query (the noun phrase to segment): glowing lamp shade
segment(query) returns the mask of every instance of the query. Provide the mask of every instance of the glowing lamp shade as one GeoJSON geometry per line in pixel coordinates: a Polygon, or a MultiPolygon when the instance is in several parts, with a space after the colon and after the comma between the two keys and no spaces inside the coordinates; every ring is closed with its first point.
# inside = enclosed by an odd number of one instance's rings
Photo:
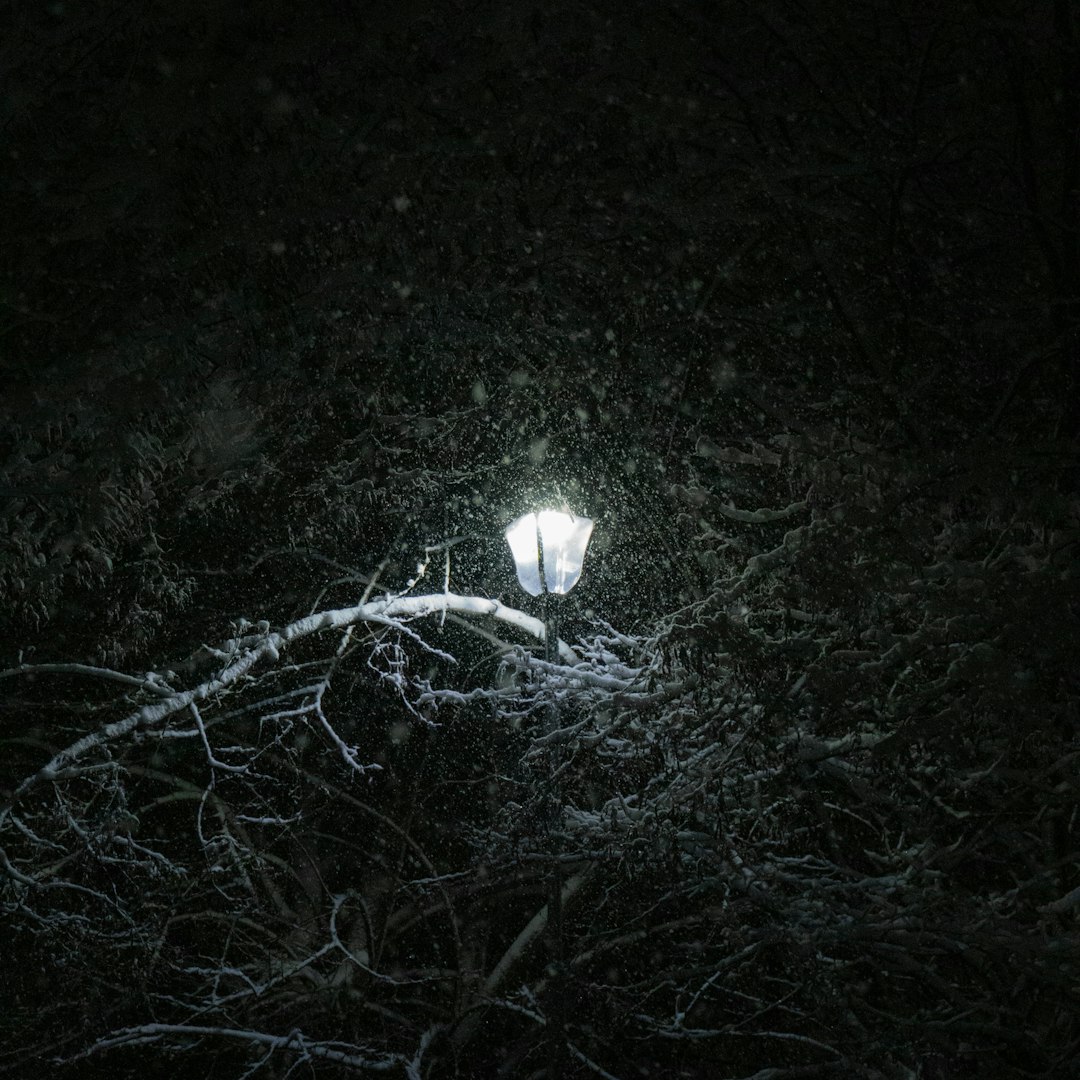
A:
{"type": "Polygon", "coordinates": [[[528,513],[515,520],[504,532],[515,562],[519,582],[524,590],[535,597],[545,591],[562,594],[569,592],[580,578],[585,551],[593,528],[592,519],[552,510],[545,510],[538,513],[528,513]]]}

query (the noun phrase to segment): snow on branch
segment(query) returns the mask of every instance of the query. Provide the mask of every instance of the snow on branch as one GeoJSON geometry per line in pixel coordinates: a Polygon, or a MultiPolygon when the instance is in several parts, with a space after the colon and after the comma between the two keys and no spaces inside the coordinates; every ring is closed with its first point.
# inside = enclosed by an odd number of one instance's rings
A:
{"type": "MultiPolygon", "coordinates": [[[[0,673],[1,678],[50,672],[89,675],[122,682],[150,690],[162,700],[142,706],[123,718],[84,735],[53,756],[48,763],[20,783],[14,793],[17,799],[40,783],[59,778],[61,771],[93,750],[141,729],[154,729],[179,712],[191,711],[198,703],[214,699],[242,682],[261,661],[277,662],[281,651],[294,643],[325,630],[346,629],[365,622],[400,628],[412,636],[406,621],[447,611],[495,618],[543,641],[546,632],[543,621],[493,599],[444,592],[420,596],[403,596],[366,602],[352,607],[328,610],[301,618],[279,631],[227,640],[211,653],[227,662],[216,676],[186,691],[173,691],[156,677],[135,678],[114,671],[75,664],[23,665],[0,673]]],[[[580,659],[574,648],[560,640],[557,651],[561,659],[572,664],[580,659]]]]}
{"type": "Polygon", "coordinates": [[[299,1061],[317,1059],[352,1068],[373,1071],[386,1071],[408,1065],[408,1059],[396,1054],[380,1054],[377,1050],[364,1054],[357,1053],[354,1044],[340,1044],[313,1040],[296,1029],[285,1035],[277,1036],[259,1031],[224,1027],[180,1024],[151,1023],[123,1029],[97,1042],[73,1060],[83,1059],[96,1053],[121,1047],[139,1045],[171,1039],[217,1038],[249,1043],[268,1052],[291,1052],[299,1055],[299,1061]]]}
{"type": "Polygon", "coordinates": [[[704,436],[700,436],[697,442],[695,452],[698,456],[727,463],[744,464],[761,466],[766,465],[779,465],[781,461],[780,455],[761,446],[755,446],[752,453],[729,447],[720,447],[704,436]]]}
{"type": "Polygon", "coordinates": [[[717,504],[716,508],[726,519],[749,524],[764,524],[787,519],[807,509],[808,504],[804,499],[777,510],[763,508],[752,511],[741,510],[721,503],[717,504]]]}

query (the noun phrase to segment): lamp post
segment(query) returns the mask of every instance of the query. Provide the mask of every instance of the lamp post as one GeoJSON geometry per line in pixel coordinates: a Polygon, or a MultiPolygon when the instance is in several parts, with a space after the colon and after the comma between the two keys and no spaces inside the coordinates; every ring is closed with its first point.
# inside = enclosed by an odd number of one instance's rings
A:
{"type": "MultiPolygon", "coordinates": [[[[553,510],[543,510],[537,513],[526,513],[514,521],[505,531],[522,588],[532,596],[541,596],[545,629],[545,660],[550,663],[558,658],[557,597],[568,593],[580,578],[586,548],[594,525],[591,519],[553,510]]],[[[562,887],[559,846],[550,827],[561,803],[557,783],[557,749],[551,746],[550,797],[553,805],[548,827],[552,861],[548,879],[547,929],[552,961],[550,972],[552,999],[548,1012],[549,1080],[561,1080],[566,1067],[566,1005],[562,915],[562,887]]],[[[558,728],[557,707],[553,702],[548,715],[548,735],[558,728]]]]}
{"type": "Polygon", "coordinates": [[[531,595],[543,597],[545,629],[545,658],[550,661],[555,658],[557,647],[557,628],[554,624],[557,611],[551,597],[568,593],[580,578],[586,548],[594,525],[591,519],[553,510],[543,510],[538,513],[527,513],[515,520],[505,531],[522,588],[531,595]]]}

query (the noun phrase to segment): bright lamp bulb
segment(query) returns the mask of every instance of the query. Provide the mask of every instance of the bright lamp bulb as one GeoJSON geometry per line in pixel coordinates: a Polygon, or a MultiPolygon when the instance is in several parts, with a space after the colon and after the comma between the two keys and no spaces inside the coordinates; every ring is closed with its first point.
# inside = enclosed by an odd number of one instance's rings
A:
{"type": "Polygon", "coordinates": [[[505,534],[513,555],[520,584],[525,591],[535,596],[545,591],[564,594],[571,590],[580,577],[585,551],[594,525],[591,519],[552,510],[544,510],[538,514],[528,513],[514,521],[507,529],[505,534]]]}

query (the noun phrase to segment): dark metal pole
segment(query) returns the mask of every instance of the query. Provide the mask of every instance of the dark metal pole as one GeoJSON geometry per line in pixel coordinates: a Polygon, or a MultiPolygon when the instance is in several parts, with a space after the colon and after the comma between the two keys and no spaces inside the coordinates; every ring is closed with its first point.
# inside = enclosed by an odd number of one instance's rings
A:
{"type": "MultiPolygon", "coordinates": [[[[560,860],[561,846],[556,830],[561,824],[561,787],[558,775],[561,755],[557,743],[549,744],[550,761],[549,792],[551,803],[548,819],[550,867],[548,877],[548,914],[547,925],[550,962],[548,974],[549,978],[548,1035],[549,1049],[548,1080],[562,1080],[568,1063],[566,1035],[566,997],[565,958],[562,903],[562,877],[560,860]]],[[[558,658],[558,598],[546,591],[543,595],[545,630],[545,661],[555,663],[558,658]]],[[[548,711],[547,726],[549,736],[559,728],[558,705],[553,695],[548,711]]]]}

